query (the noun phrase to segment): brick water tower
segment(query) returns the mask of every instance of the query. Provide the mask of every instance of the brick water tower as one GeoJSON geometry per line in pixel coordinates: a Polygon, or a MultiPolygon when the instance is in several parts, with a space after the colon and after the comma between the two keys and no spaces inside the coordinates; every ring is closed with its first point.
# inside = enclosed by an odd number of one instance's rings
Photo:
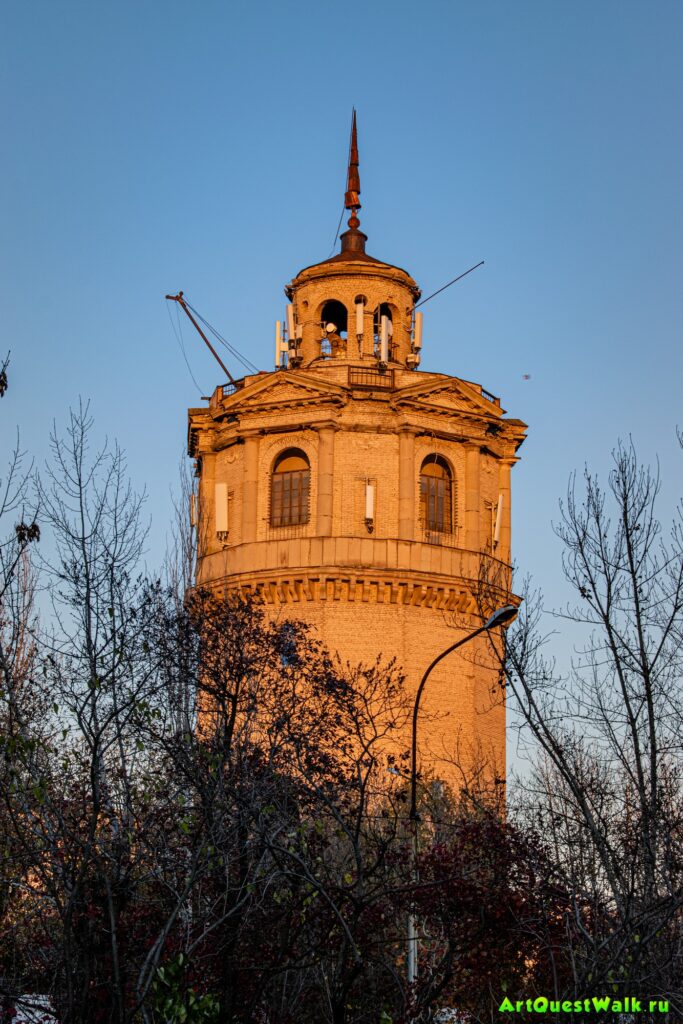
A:
{"type": "MultiPolygon", "coordinates": [[[[479,599],[482,565],[510,586],[510,472],[526,432],[523,422],[505,417],[499,400],[479,385],[444,373],[420,371],[423,330],[419,287],[407,271],[369,255],[358,217],[360,185],[354,116],[346,205],[351,212],[339,254],[301,270],[284,289],[289,301],[285,323],[276,327],[276,368],[217,388],[207,406],[189,410],[189,448],[199,467],[198,584],[259,595],[270,615],[305,620],[343,660],[374,662],[378,654],[398,658],[412,695],[431,658],[482,623],[479,599]]],[[[499,779],[505,776],[505,714],[497,672],[483,636],[442,661],[430,677],[424,700],[419,749],[421,765],[452,781],[482,756],[499,779]]]]}

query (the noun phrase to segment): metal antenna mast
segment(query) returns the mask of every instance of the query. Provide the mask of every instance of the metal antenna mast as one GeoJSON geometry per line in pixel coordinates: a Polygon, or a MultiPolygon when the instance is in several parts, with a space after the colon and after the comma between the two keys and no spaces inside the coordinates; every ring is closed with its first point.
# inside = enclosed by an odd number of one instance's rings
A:
{"type": "Polygon", "coordinates": [[[476,265],[470,268],[466,271],[440,288],[438,290],[416,304],[416,310],[419,306],[423,305],[428,301],[467,275],[485,263],[484,259],[476,265]]]}
{"type": "Polygon", "coordinates": [[[224,372],[227,376],[230,383],[234,384],[235,380],[198,324],[192,315],[183,297],[183,290],[176,295],[166,295],[165,298],[178,303],[184,311],[224,372]]]}

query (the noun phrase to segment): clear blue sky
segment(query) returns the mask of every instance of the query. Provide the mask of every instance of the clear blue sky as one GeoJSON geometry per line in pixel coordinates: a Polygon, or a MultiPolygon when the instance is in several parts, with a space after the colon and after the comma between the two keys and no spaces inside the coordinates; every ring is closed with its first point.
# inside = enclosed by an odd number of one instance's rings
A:
{"type": "MultiPolygon", "coordinates": [[[[665,510],[675,503],[681,463],[674,428],[682,424],[683,220],[683,3],[503,0],[339,3],[118,2],[34,1],[4,5],[0,63],[2,103],[2,344],[12,349],[10,388],[2,404],[1,447],[8,447],[17,423],[25,446],[44,459],[50,425],[82,396],[91,400],[99,434],[117,438],[128,453],[131,477],[149,496],[151,565],[162,556],[177,465],[186,439],[186,406],[200,404],[168,319],[164,294],[180,290],[234,344],[263,369],[272,366],[273,323],[283,312],[283,286],[301,267],[328,257],[341,207],[351,106],[358,107],[364,228],[370,254],[408,268],[427,294],[482,258],[487,264],[425,307],[424,367],[481,382],[531,428],[513,479],[515,560],[545,588],[549,603],[561,599],[558,546],[550,526],[571,470],[588,463],[604,470],[616,439],[631,434],[644,458],[660,457],[665,480],[665,510]]],[[[192,369],[205,395],[223,378],[188,324],[183,330],[192,369]]]]}

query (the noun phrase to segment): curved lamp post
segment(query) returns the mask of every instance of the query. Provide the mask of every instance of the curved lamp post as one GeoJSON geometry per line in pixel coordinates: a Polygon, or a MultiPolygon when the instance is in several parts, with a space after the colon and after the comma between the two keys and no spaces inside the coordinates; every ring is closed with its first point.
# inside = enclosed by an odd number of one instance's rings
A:
{"type": "Polygon", "coordinates": [[[411,788],[410,819],[414,821],[418,819],[416,806],[417,776],[416,762],[417,758],[417,725],[420,700],[427,680],[431,672],[444,657],[482,633],[506,624],[517,615],[517,608],[512,605],[506,605],[493,613],[484,625],[462,638],[439,654],[430,664],[424,673],[418,688],[414,705],[412,725],[411,788]]]}
{"type": "MultiPolygon", "coordinates": [[[[418,688],[414,704],[412,724],[411,788],[410,810],[409,817],[413,824],[414,833],[413,839],[414,875],[417,867],[417,825],[419,818],[417,811],[417,726],[420,700],[427,680],[431,672],[444,657],[482,633],[509,623],[517,614],[518,609],[512,605],[505,605],[493,613],[485,624],[459,640],[443,651],[432,661],[425,671],[418,688]]],[[[411,912],[408,923],[408,983],[413,984],[417,976],[417,938],[415,917],[411,912]]]]}

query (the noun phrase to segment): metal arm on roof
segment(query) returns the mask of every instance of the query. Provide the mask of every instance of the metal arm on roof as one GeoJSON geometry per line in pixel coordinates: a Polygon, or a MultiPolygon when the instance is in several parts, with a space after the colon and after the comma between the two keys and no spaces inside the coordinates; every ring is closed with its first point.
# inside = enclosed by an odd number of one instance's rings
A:
{"type": "Polygon", "coordinates": [[[165,298],[178,303],[184,311],[224,372],[227,376],[230,383],[234,384],[235,380],[218,355],[216,351],[192,315],[183,297],[183,292],[181,291],[176,295],[166,295],[165,298]]]}

